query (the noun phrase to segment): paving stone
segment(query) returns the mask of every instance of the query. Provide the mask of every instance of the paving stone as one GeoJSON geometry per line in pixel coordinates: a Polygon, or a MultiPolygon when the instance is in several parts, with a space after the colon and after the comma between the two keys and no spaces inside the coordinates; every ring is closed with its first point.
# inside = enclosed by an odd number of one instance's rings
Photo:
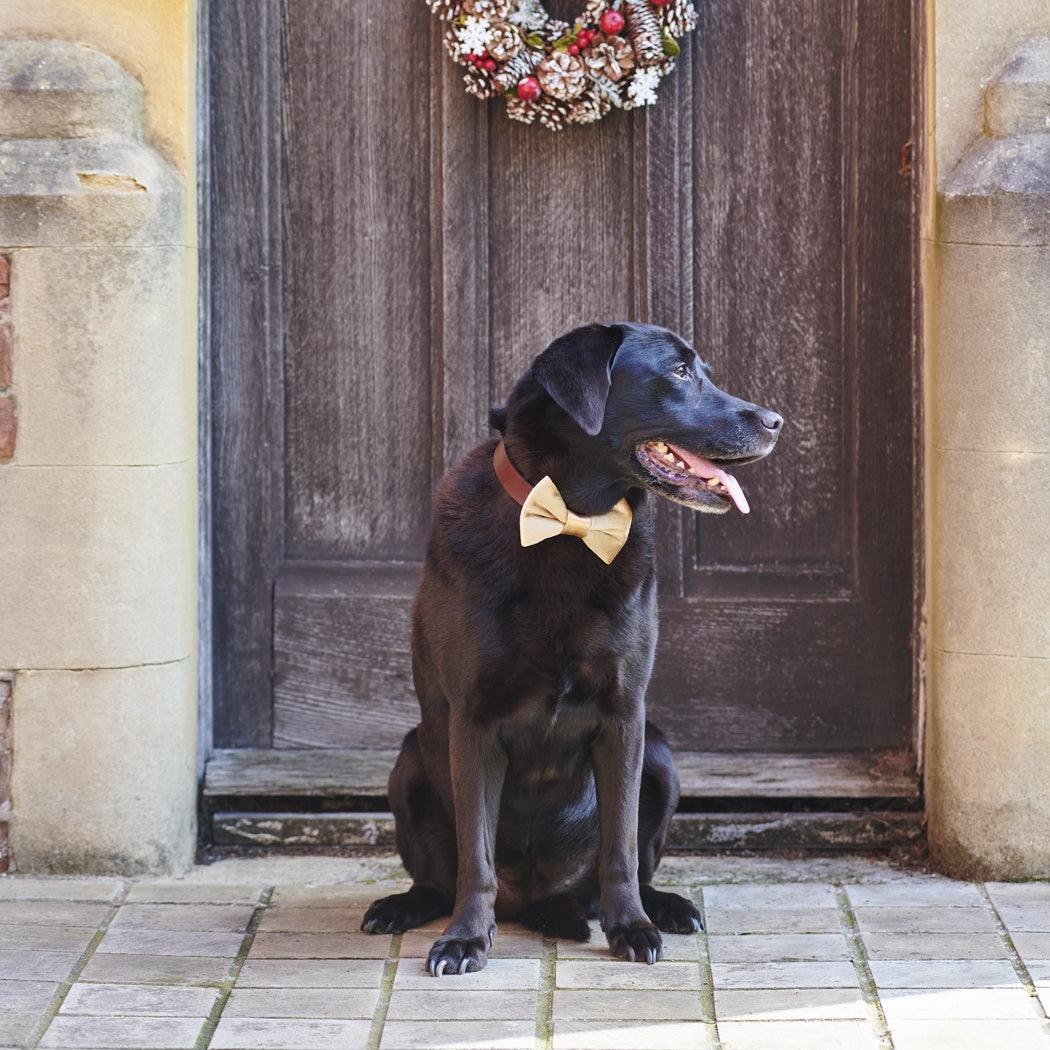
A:
{"type": "Polygon", "coordinates": [[[873,960],[869,963],[872,974],[878,988],[950,988],[1015,987],[1019,983],[1011,962],[1005,959],[999,960],[873,960]]]}
{"type": "Polygon", "coordinates": [[[892,1029],[897,1021],[920,1019],[1008,1019],[1029,1019],[1034,1016],[1031,996],[1022,987],[987,989],[978,988],[958,989],[880,989],[879,998],[885,1015],[892,1029]]]}
{"type": "Polygon", "coordinates": [[[868,1023],[856,1021],[731,1021],[718,1024],[723,1050],[845,1050],[878,1050],[879,1044],[868,1023]]]}
{"type": "Polygon", "coordinates": [[[899,882],[877,883],[864,883],[846,886],[845,890],[853,908],[888,907],[964,907],[987,908],[986,904],[975,885],[936,877],[913,877],[899,882]]]}
{"type": "Polygon", "coordinates": [[[579,961],[573,960],[557,961],[555,978],[557,989],[609,989],[698,990],[702,987],[700,967],[695,963],[662,961],[653,967],[626,966],[615,960],[604,961],[579,961]]]}
{"type": "Polygon", "coordinates": [[[1004,906],[999,908],[1000,918],[1009,931],[1040,932],[1050,932],[1050,905],[1028,905],[1024,906],[1004,906]]]}
{"type": "Polygon", "coordinates": [[[379,999],[379,989],[345,988],[242,988],[238,986],[233,991],[223,1010],[223,1017],[298,1018],[312,1018],[371,1019],[374,1013],[379,999]]]}
{"type": "Polygon", "coordinates": [[[0,978],[5,980],[46,981],[65,981],[80,958],[80,953],[65,952],[0,949],[0,978]]]}
{"type": "Polygon", "coordinates": [[[782,961],[786,962],[850,960],[845,938],[841,933],[833,934],[763,935],[728,936],[714,935],[708,937],[708,950],[712,963],[733,962],[763,962],[782,961]]]}
{"type": "Polygon", "coordinates": [[[206,932],[124,929],[109,929],[96,950],[97,954],[146,954],[155,955],[235,957],[243,944],[243,934],[233,933],[210,933],[206,932]]]}
{"type": "Polygon", "coordinates": [[[6,875],[0,875],[0,900],[104,901],[112,903],[119,899],[124,890],[124,883],[113,880],[42,878],[6,875]]]}
{"type": "Polygon", "coordinates": [[[864,947],[870,960],[930,960],[995,959],[1007,957],[1007,951],[1000,937],[995,933],[949,934],[927,933],[898,933],[894,934],[872,934],[863,936],[864,947]]]}
{"type": "Polygon", "coordinates": [[[371,1021],[336,1019],[309,1019],[228,1018],[224,1016],[220,1021],[209,1045],[212,1050],[360,1050],[367,1042],[371,1026],[371,1021]]]}
{"type": "Polygon", "coordinates": [[[1050,960],[1050,933],[1020,931],[1011,934],[1011,938],[1018,952],[1025,961],[1032,960],[1050,960]]]}
{"type": "MultiPolygon", "coordinates": [[[[543,939],[540,934],[510,925],[501,925],[489,953],[490,960],[497,958],[540,958],[543,951],[543,939]]],[[[425,958],[434,942],[444,931],[447,922],[442,922],[406,932],[402,937],[401,957],[406,958],[425,958]]],[[[574,942],[559,942],[563,944],[570,944],[574,942]]],[[[601,942],[605,944],[604,934],[601,942]]]]}
{"type": "Polygon", "coordinates": [[[991,883],[985,884],[989,895],[997,907],[1040,907],[1050,912],[1050,881],[1038,882],[991,883]]]}
{"type": "MultiPolygon", "coordinates": [[[[574,959],[595,961],[610,960],[625,963],[623,959],[617,960],[611,955],[606,937],[596,922],[592,926],[592,934],[590,942],[580,942],[565,940],[557,940],[557,959],[574,959]]],[[[679,935],[662,933],[663,951],[662,961],[694,962],[699,958],[698,935],[694,934],[679,935]]]]}
{"type": "Polygon", "coordinates": [[[280,906],[343,909],[364,911],[376,898],[404,891],[409,887],[407,883],[399,886],[361,885],[307,886],[297,885],[284,885],[275,887],[270,899],[271,906],[280,906]]]}
{"type": "Polygon", "coordinates": [[[706,911],[714,911],[724,908],[751,908],[774,909],[820,908],[835,909],[836,905],[834,887],[825,883],[779,883],[775,884],[736,884],[705,886],[703,890],[703,900],[706,911]]]}
{"type": "Polygon", "coordinates": [[[877,907],[873,908],[857,908],[854,912],[862,934],[885,933],[915,933],[996,934],[998,929],[994,914],[989,909],[940,907],[877,907]]]}
{"type": "Polygon", "coordinates": [[[702,999],[697,991],[634,990],[618,990],[614,998],[603,990],[559,990],[555,991],[553,1005],[553,1019],[596,1020],[608,1020],[612,1012],[617,1020],[704,1020],[702,999]]]}
{"type": "Polygon", "coordinates": [[[471,990],[465,983],[460,989],[446,990],[447,985],[461,980],[457,977],[441,977],[434,981],[430,990],[413,989],[392,995],[387,1012],[387,1021],[432,1020],[520,1020],[535,1019],[537,1010],[537,993],[533,990],[507,990],[489,991],[482,989],[471,990]]]}
{"type": "MultiPolygon", "coordinates": [[[[384,1027],[380,1050],[486,1050],[535,1050],[535,1021],[500,1020],[496,1021],[413,1021],[388,1022],[384,1027]]],[[[291,1044],[283,1044],[280,1050],[299,1050],[291,1044]]],[[[213,1041],[211,1050],[225,1050],[213,1041]]],[[[353,1049],[361,1050],[362,1042],[353,1049]]],[[[242,1048],[246,1044],[235,1044],[242,1048]]]]}
{"type": "Polygon", "coordinates": [[[13,900],[1,899],[0,904],[0,925],[26,925],[78,927],[95,931],[111,912],[111,905],[93,902],[52,900],[13,900]]]}
{"type": "Polygon", "coordinates": [[[239,988],[356,988],[379,987],[385,967],[385,960],[360,960],[328,959],[312,960],[286,959],[274,960],[249,958],[242,967],[237,982],[239,988]]]}
{"type": "Polygon", "coordinates": [[[0,1013],[0,1047],[21,1047],[32,1045],[32,1037],[43,1016],[43,1010],[37,1010],[17,1009],[5,1003],[3,1009],[0,1013]]]}
{"type": "Polygon", "coordinates": [[[32,1009],[45,1010],[62,985],[56,981],[8,980],[0,980],[0,1000],[5,1010],[32,1009]]]}
{"type": "Polygon", "coordinates": [[[180,1017],[197,1017],[202,1021],[208,1016],[218,996],[218,989],[203,987],[177,987],[140,984],[101,984],[77,982],[70,990],[62,1005],[61,1012],[62,1016],[74,1014],[125,1016],[135,1015],[180,1017]]]}
{"type": "Polygon", "coordinates": [[[841,933],[841,924],[837,910],[830,908],[733,908],[709,909],[705,915],[708,934],[770,934],[841,933]]]}
{"type": "MultiPolygon", "coordinates": [[[[540,973],[540,961],[536,959],[516,959],[490,958],[488,963],[481,971],[457,976],[446,983],[442,977],[442,989],[451,992],[463,989],[476,990],[490,990],[513,989],[534,990],[538,988],[540,973]]],[[[421,958],[412,959],[401,957],[393,985],[394,993],[411,990],[433,990],[435,979],[425,970],[425,960],[421,958]]]]}
{"type": "Polygon", "coordinates": [[[94,1050],[99,1047],[108,1050],[122,1050],[129,1047],[138,1050],[180,1050],[193,1046],[202,1027],[202,1019],[170,1017],[104,1017],[60,1015],[53,1019],[39,1045],[42,1050],[94,1050]]]}
{"type": "Polygon", "coordinates": [[[558,1022],[554,1028],[553,1050],[707,1050],[718,1046],[714,1025],[708,1023],[692,1021],[668,1022],[571,1021],[558,1022]]]}
{"type": "Polygon", "coordinates": [[[279,932],[359,933],[362,915],[358,910],[344,907],[328,907],[297,905],[269,906],[263,914],[259,926],[260,931],[279,932]]]}
{"type": "Polygon", "coordinates": [[[57,951],[75,951],[82,954],[98,931],[81,927],[67,927],[61,926],[0,924],[0,949],[14,950],[23,949],[57,951]]]}
{"type": "Polygon", "coordinates": [[[749,989],[716,991],[715,1012],[718,1020],[864,1020],[868,1017],[867,1008],[859,989],[786,988],[782,989],[749,989]]]}
{"type": "Polygon", "coordinates": [[[1050,1038],[1038,1020],[903,1020],[894,1025],[892,1031],[894,1050],[1050,1050],[1050,1038]]]}
{"type": "Polygon", "coordinates": [[[250,958],[297,958],[302,959],[387,958],[391,950],[391,937],[387,935],[307,933],[261,932],[255,934],[250,951],[250,958]]]}
{"type": "Polygon", "coordinates": [[[196,903],[192,904],[141,903],[124,905],[109,927],[110,933],[127,930],[180,932],[185,931],[211,933],[235,933],[243,936],[255,910],[253,905],[196,903]]]}
{"type": "Polygon", "coordinates": [[[858,986],[857,974],[852,964],[846,961],[824,961],[816,962],[719,963],[711,965],[714,989],[733,988],[853,988],[858,986]]]}
{"type": "Polygon", "coordinates": [[[1026,962],[1026,966],[1033,981],[1039,986],[1050,986],[1050,960],[1032,960],[1026,962]]]}
{"type": "Polygon", "coordinates": [[[121,984],[160,984],[180,986],[217,986],[222,984],[229,974],[232,958],[165,955],[136,955],[100,954],[95,952],[80,975],[80,981],[121,984]]]}
{"type": "Polygon", "coordinates": [[[148,882],[135,885],[129,891],[126,898],[127,904],[148,903],[173,903],[258,904],[267,887],[259,885],[225,884],[202,884],[176,881],[172,882],[148,882]]]}

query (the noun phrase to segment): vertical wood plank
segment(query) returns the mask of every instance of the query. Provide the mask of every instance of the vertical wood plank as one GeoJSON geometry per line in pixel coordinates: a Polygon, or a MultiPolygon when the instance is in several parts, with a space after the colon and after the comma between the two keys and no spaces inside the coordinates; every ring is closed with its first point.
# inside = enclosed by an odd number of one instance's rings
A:
{"type": "Polygon", "coordinates": [[[271,644],[272,586],[281,540],[275,518],[280,510],[279,463],[272,455],[280,447],[281,273],[279,210],[280,174],[280,45],[276,6],[244,0],[208,5],[211,52],[209,65],[212,112],[210,165],[211,271],[212,549],[215,591],[212,643],[215,699],[214,730],[216,747],[269,747],[271,740],[271,644]]]}
{"type": "Polygon", "coordinates": [[[430,211],[429,140],[432,117],[426,91],[418,88],[418,54],[426,54],[430,28],[416,0],[392,0],[366,8],[346,0],[295,0],[284,5],[285,198],[284,202],[286,357],[285,369],[287,554],[302,558],[419,558],[427,516],[430,481],[430,211]],[[396,48],[378,45],[395,39],[396,48]]]}

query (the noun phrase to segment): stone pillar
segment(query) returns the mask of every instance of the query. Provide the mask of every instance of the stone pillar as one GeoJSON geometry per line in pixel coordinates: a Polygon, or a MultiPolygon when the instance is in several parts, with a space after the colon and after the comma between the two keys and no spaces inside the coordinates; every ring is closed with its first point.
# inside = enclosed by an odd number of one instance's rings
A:
{"type": "Polygon", "coordinates": [[[1050,877],[1050,427],[1046,424],[1050,397],[1050,40],[1037,40],[1022,48],[996,75],[985,91],[984,133],[940,183],[927,298],[930,313],[927,366],[928,464],[927,495],[929,625],[926,778],[931,852],[942,869],[961,876],[1015,878],[1050,877]]]}
{"type": "Polygon", "coordinates": [[[186,190],[175,171],[142,141],[142,87],[107,56],[79,43],[0,40],[0,254],[9,262],[9,302],[4,317],[11,366],[0,395],[14,407],[0,464],[0,545],[4,563],[0,674],[12,679],[10,861],[14,870],[121,873],[176,872],[192,863],[195,839],[197,508],[195,254],[185,235],[186,190]]]}

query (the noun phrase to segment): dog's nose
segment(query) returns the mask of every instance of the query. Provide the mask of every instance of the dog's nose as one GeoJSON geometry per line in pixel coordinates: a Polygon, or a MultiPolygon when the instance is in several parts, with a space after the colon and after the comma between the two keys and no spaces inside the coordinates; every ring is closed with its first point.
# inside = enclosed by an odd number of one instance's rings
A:
{"type": "Polygon", "coordinates": [[[774,435],[778,434],[783,424],[783,418],[777,413],[771,410],[763,409],[759,414],[761,424],[774,435]]]}

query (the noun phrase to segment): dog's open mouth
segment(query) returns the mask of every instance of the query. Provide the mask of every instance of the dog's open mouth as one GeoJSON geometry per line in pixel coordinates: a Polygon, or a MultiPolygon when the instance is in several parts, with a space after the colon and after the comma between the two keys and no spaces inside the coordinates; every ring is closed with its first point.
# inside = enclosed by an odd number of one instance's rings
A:
{"type": "Polygon", "coordinates": [[[750,509],[746,498],[736,478],[714,462],[661,440],[645,442],[636,448],[636,455],[643,468],[656,478],[668,484],[684,489],[690,489],[698,496],[713,496],[725,501],[726,509],[732,504],[743,514],[748,514],[750,509]]]}

